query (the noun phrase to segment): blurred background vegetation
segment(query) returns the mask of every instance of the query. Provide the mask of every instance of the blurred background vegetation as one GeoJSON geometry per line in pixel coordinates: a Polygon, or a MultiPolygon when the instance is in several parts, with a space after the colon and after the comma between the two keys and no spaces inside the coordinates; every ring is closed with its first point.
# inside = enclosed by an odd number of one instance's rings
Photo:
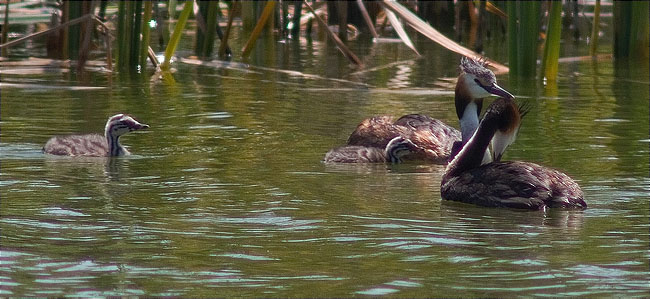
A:
{"type": "Polygon", "coordinates": [[[195,22],[193,59],[246,61],[260,36],[265,35],[278,39],[327,38],[333,41],[341,52],[358,68],[364,68],[360,59],[345,44],[361,34],[372,35],[374,42],[394,40],[393,31],[405,45],[419,55],[411,40],[414,35],[421,34],[451,51],[468,56],[481,56],[485,39],[507,35],[507,61],[490,61],[497,73],[509,72],[511,77],[538,78],[555,81],[562,40],[587,39],[590,46],[590,55],[594,58],[613,55],[616,60],[647,61],[649,57],[649,1],[643,1],[432,1],[279,1],[110,1],[104,0],[82,1],[7,0],[2,2],[2,56],[12,58],[11,47],[38,38],[47,39],[47,57],[57,60],[70,60],[81,72],[89,59],[105,61],[105,69],[122,73],[150,73],[170,70],[171,62],[182,36],[189,33],[188,20],[195,22]],[[598,42],[603,26],[613,28],[612,54],[599,49],[598,42]],[[228,42],[233,27],[240,27],[248,41],[242,49],[230,49],[228,42]],[[12,26],[30,24],[26,31],[17,33],[12,26]],[[154,44],[166,50],[159,58],[152,48],[154,44]],[[158,41],[150,40],[151,30],[158,30],[158,41]]]}

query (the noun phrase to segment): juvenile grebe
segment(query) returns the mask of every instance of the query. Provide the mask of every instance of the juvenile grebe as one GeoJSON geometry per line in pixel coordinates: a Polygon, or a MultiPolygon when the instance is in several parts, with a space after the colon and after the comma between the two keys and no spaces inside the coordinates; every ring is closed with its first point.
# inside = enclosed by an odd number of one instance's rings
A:
{"type": "MultiPolygon", "coordinates": [[[[498,132],[506,136],[509,141],[515,140],[511,133],[515,133],[521,122],[521,110],[512,99],[501,98],[494,101],[488,108],[477,130],[466,144],[449,164],[441,181],[441,195],[443,199],[470,203],[484,206],[518,208],[523,209],[544,209],[548,207],[574,207],[585,208],[586,204],[583,199],[583,193],[578,184],[564,173],[532,163],[519,161],[497,162],[481,165],[482,157],[494,135],[498,132]]],[[[502,151],[495,157],[501,158],[502,151]]]]}
{"type": "MultiPolygon", "coordinates": [[[[460,122],[461,132],[450,126],[424,115],[416,114],[404,115],[395,122],[391,116],[378,116],[363,120],[348,139],[347,144],[371,147],[384,148],[391,139],[398,135],[407,136],[420,147],[426,150],[417,154],[413,159],[423,159],[438,163],[446,163],[450,155],[454,141],[461,140],[464,144],[478,127],[483,98],[493,95],[509,98],[515,97],[504,89],[497,85],[494,73],[487,68],[484,61],[476,60],[463,57],[459,66],[460,72],[455,89],[455,100],[456,112],[460,122]]],[[[486,162],[490,161],[488,156],[486,162]]]]}
{"type": "Polygon", "coordinates": [[[408,139],[401,136],[397,136],[391,140],[383,150],[375,147],[355,146],[344,146],[330,150],[325,156],[323,161],[326,163],[381,163],[385,162],[400,163],[402,157],[411,153],[421,151],[421,149],[408,139]]]}
{"type": "Polygon", "coordinates": [[[132,131],[149,128],[149,126],[141,123],[129,115],[123,114],[118,114],[109,118],[105,127],[105,135],[94,134],[57,136],[50,138],[43,148],[44,153],[56,155],[77,156],[121,156],[131,154],[119,142],[119,137],[124,134],[132,131]]]}

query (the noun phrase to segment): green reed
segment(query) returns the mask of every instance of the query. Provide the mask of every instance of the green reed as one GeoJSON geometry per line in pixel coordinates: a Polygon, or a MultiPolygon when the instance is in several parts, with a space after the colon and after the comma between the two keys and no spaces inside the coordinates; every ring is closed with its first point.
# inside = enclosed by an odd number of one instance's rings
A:
{"type": "Polygon", "coordinates": [[[599,36],[600,11],[600,9],[601,5],[600,0],[596,0],[596,2],[594,8],[594,17],[592,26],[592,30],[590,40],[590,56],[595,56],[597,51],[598,42],[599,36]]]}
{"type": "Polygon", "coordinates": [[[151,19],[152,13],[152,1],[145,1],[144,6],[143,13],[144,13],[141,25],[142,38],[140,48],[139,60],[139,64],[144,72],[146,65],[146,60],[148,56],[148,52],[150,40],[150,28],[149,23],[151,19]]]}
{"type": "Polygon", "coordinates": [[[541,78],[545,78],[548,80],[556,80],[558,69],[558,62],[560,51],[560,44],[562,24],[561,25],[562,4],[561,0],[553,0],[551,4],[547,29],[546,40],[544,48],[544,53],[542,58],[541,71],[541,78]]]}
{"type": "MultiPolygon", "coordinates": [[[[67,39],[63,42],[67,44],[67,54],[68,58],[73,59],[77,59],[79,55],[79,50],[81,33],[81,29],[79,24],[78,24],[67,27],[68,32],[67,39]]],[[[85,4],[81,1],[69,1],[68,8],[68,13],[66,21],[72,20],[78,18],[82,16],[82,6],[85,4]]],[[[65,2],[68,3],[68,1],[65,2]]]]}
{"type": "Polygon", "coordinates": [[[507,25],[508,35],[508,49],[509,69],[509,73],[515,77],[518,72],[519,66],[518,59],[518,42],[517,38],[518,28],[517,7],[518,3],[514,1],[507,1],[507,7],[508,21],[507,25]]]}
{"type": "Polygon", "coordinates": [[[265,27],[269,19],[273,14],[276,2],[272,0],[268,0],[266,4],[263,11],[252,32],[242,51],[242,57],[244,58],[248,57],[258,38],[260,34],[265,27]]]}
{"type": "Polygon", "coordinates": [[[147,1],[138,0],[136,1],[118,1],[117,36],[116,66],[118,70],[125,72],[143,72],[146,67],[146,60],[148,56],[150,33],[149,22],[151,18],[152,10],[152,1],[147,1]]]}
{"type": "Polygon", "coordinates": [[[627,57],[634,58],[648,58],[649,38],[649,7],[650,3],[646,1],[614,1],[614,58],[621,58],[627,57]]]}
{"type": "Polygon", "coordinates": [[[198,1],[200,15],[202,15],[205,26],[197,26],[197,31],[195,49],[195,54],[200,57],[207,58],[211,56],[213,51],[216,34],[216,30],[218,25],[217,19],[219,6],[218,5],[218,1],[198,1]]]}
{"type": "Polygon", "coordinates": [[[191,14],[193,6],[193,1],[185,1],[183,9],[178,19],[171,37],[165,51],[165,57],[164,61],[160,66],[163,71],[168,71],[171,67],[171,59],[180,41],[181,35],[188,20],[191,14]]]}

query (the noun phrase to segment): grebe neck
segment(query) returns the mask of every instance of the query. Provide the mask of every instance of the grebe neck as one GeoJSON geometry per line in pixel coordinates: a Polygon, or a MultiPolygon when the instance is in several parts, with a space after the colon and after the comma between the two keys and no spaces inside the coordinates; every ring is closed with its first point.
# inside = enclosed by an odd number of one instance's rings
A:
{"type": "MultiPolygon", "coordinates": [[[[504,132],[513,136],[521,122],[520,109],[512,98],[499,98],[490,105],[487,110],[477,129],[469,140],[464,145],[460,151],[447,167],[447,175],[454,176],[468,170],[484,164],[488,153],[487,148],[497,131],[504,132]]],[[[503,151],[499,151],[499,158],[503,151]]]]}
{"type": "Polygon", "coordinates": [[[105,129],[105,137],[107,142],[108,150],[108,156],[120,156],[127,155],[130,153],[120,144],[119,140],[120,136],[125,132],[123,130],[129,126],[120,122],[115,121],[111,121],[112,117],[107,123],[105,129]]]}
{"type": "Polygon", "coordinates": [[[474,132],[477,128],[479,124],[479,114],[480,112],[478,104],[471,100],[465,107],[462,115],[459,120],[460,124],[462,138],[462,142],[465,143],[469,140],[474,132]]]}
{"type": "Polygon", "coordinates": [[[483,98],[475,98],[476,93],[471,90],[477,84],[470,81],[470,76],[466,74],[461,74],[458,78],[455,90],[455,105],[457,116],[460,122],[462,138],[463,143],[467,142],[479,125],[479,117],[483,102],[483,98]]]}
{"type": "MultiPolygon", "coordinates": [[[[462,140],[462,144],[467,143],[477,129],[479,125],[479,116],[482,103],[484,99],[480,99],[469,102],[464,109],[462,117],[460,119],[460,123],[462,140]]],[[[481,165],[489,163],[493,161],[492,155],[489,149],[486,149],[484,153],[481,165]]]]}
{"type": "Polygon", "coordinates": [[[126,154],[127,150],[120,144],[119,139],[119,135],[116,136],[111,134],[106,135],[106,136],[108,148],[108,155],[111,156],[121,156],[126,154]]]}
{"type": "Polygon", "coordinates": [[[483,121],[481,124],[471,137],[465,144],[460,151],[448,165],[446,173],[450,176],[455,176],[467,170],[478,167],[483,164],[487,148],[497,129],[496,123],[483,121]]]}

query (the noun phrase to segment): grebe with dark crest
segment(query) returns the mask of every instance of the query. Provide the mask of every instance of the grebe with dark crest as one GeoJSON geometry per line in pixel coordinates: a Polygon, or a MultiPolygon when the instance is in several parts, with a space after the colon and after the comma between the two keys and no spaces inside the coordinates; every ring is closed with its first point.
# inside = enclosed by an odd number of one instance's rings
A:
{"type": "Polygon", "coordinates": [[[121,156],[130,154],[128,150],[119,143],[120,136],[129,132],[149,128],[149,126],[141,123],[131,116],[126,114],[118,114],[109,118],[106,124],[104,136],[97,134],[74,135],[62,136],[56,136],[49,139],[43,148],[44,153],[55,155],[76,156],[94,156],[98,157],[109,156],[121,156]]]}
{"type": "MultiPolygon", "coordinates": [[[[410,158],[444,164],[448,162],[454,141],[466,142],[478,126],[483,98],[493,95],[508,98],[515,97],[497,84],[495,74],[488,69],[485,61],[463,57],[459,66],[460,72],[455,89],[455,102],[456,112],[460,122],[461,132],[439,120],[433,119],[425,115],[417,114],[405,115],[395,121],[392,116],[378,116],[363,120],[347,140],[347,144],[370,147],[384,148],[390,140],[399,135],[407,137],[424,150],[407,156],[410,158]]],[[[490,161],[486,153],[486,162],[490,161]]]]}
{"type": "Polygon", "coordinates": [[[541,210],[547,207],[569,207],[586,208],[586,204],[583,199],[583,193],[578,184],[567,175],[559,171],[541,166],[533,163],[516,161],[498,162],[503,152],[495,152],[495,161],[481,166],[481,159],[496,133],[503,134],[505,141],[501,144],[508,144],[512,142],[521,123],[522,107],[517,105],[513,99],[499,98],[489,106],[477,130],[448,165],[441,181],[441,197],[446,200],[451,200],[475,204],[483,206],[541,210]]]}
{"type": "Polygon", "coordinates": [[[422,150],[410,140],[401,136],[397,136],[391,140],[383,150],[375,147],[355,146],[344,146],[333,149],[328,152],[323,161],[326,163],[381,163],[385,162],[396,163],[400,163],[402,158],[406,155],[417,152],[422,150]]]}

